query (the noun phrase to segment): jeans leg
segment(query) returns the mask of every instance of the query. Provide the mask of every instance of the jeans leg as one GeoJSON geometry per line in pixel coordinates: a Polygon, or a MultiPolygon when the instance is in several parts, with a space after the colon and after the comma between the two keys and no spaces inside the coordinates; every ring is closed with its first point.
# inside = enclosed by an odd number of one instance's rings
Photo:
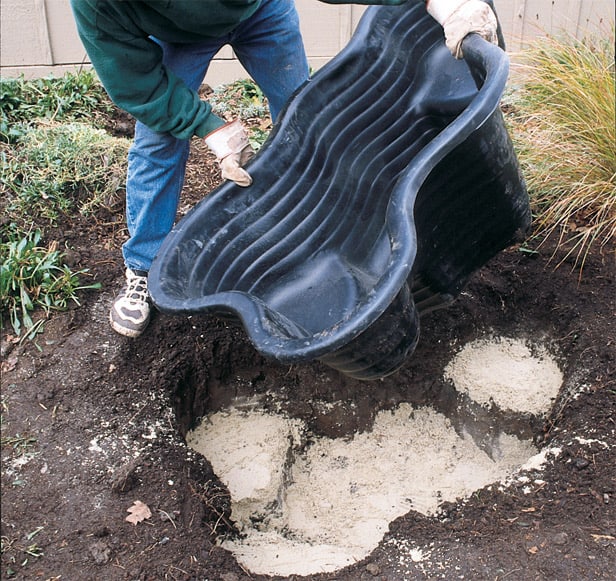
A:
{"type": "Polygon", "coordinates": [[[185,166],[189,151],[189,142],[185,140],[178,140],[167,134],[155,133],[138,121],[135,128],[135,137],[129,152],[126,191],[126,218],[130,238],[123,244],[123,254],[126,265],[133,269],[148,270],[164,238],[173,226],[183,182],[185,166]]]}
{"type": "Polygon", "coordinates": [[[281,110],[296,89],[309,78],[309,68],[299,26],[299,18],[293,0],[264,0],[258,11],[232,33],[230,42],[241,63],[258,85],[268,99],[272,119],[276,120],[281,110]]]}
{"type": "MultiPolygon", "coordinates": [[[[126,216],[130,238],[123,246],[124,263],[132,269],[148,270],[164,239],[173,226],[183,185],[186,165],[189,153],[190,141],[177,139],[169,134],[154,132],[138,121],[135,128],[135,137],[128,156],[128,166],[126,188],[126,216]]],[[[195,91],[201,85],[211,60],[225,41],[221,41],[184,45],[172,45],[160,42],[163,48],[165,65],[195,91]]]]}

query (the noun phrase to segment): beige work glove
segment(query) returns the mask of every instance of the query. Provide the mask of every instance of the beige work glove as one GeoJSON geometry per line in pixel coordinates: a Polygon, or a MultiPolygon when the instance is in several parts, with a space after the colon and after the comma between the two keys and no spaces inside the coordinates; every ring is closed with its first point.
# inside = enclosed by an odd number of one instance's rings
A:
{"type": "Polygon", "coordinates": [[[476,33],[493,44],[498,44],[497,31],[497,19],[490,6],[481,0],[427,0],[427,11],[433,18],[443,26],[447,46],[453,55],[458,59],[463,57],[461,45],[465,37],[471,33],[476,33]]]}
{"type": "Polygon", "coordinates": [[[238,119],[222,126],[204,137],[204,141],[216,156],[221,169],[223,179],[230,180],[243,187],[251,186],[252,178],[243,167],[256,154],[249,143],[247,133],[238,119]]]}

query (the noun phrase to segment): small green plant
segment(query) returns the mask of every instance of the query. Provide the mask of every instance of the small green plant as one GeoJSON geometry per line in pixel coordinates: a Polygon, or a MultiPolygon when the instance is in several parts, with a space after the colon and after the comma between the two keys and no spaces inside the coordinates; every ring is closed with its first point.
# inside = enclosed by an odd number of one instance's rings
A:
{"type": "Polygon", "coordinates": [[[12,568],[17,567],[25,568],[30,561],[30,557],[39,558],[44,556],[44,550],[35,542],[31,543],[32,539],[45,529],[41,526],[24,536],[26,540],[29,544],[24,545],[17,540],[4,535],[0,538],[0,551],[3,556],[3,561],[6,565],[5,573],[8,579],[16,575],[18,571],[12,568]]]}
{"type": "Polygon", "coordinates": [[[262,147],[264,143],[270,135],[270,129],[257,126],[255,127],[249,127],[249,142],[254,151],[258,151],[262,147]]]}
{"type": "Polygon", "coordinates": [[[215,114],[225,118],[227,113],[245,120],[255,118],[263,118],[269,116],[269,109],[265,98],[260,88],[250,79],[242,79],[231,83],[218,86],[214,89],[212,94],[207,97],[215,114]]]}
{"type": "Polygon", "coordinates": [[[616,239],[616,147],[614,53],[614,28],[606,38],[578,40],[570,36],[541,38],[531,45],[525,53],[527,67],[523,85],[514,95],[514,113],[509,116],[512,126],[512,135],[529,188],[535,219],[536,236],[544,239],[553,234],[558,236],[558,247],[568,247],[564,260],[571,256],[575,257],[574,266],[582,271],[585,259],[591,247],[603,247],[616,239]]]}
{"type": "Polygon", "coordinates": [[[33,80],[0,78],[0,212],[5,218],[0,225],[0,328],[9,320],[14,332],[23,339],[31,339],[41,330],[45,320],[52,310],[64,310],[72,300],[79,305],[78,292],[83,289],[100,288],[100,284],[82,285],[79,280],[88,270],[73,271],[63,262],[64,254],[53,244],[48,247],[41,246],[41,229],[76,212],[93,218],[101,208],[111,209],[117,204],[124,179],[129,141],[113,137],[102,130],[114,107],[92,71],[85,70],[76,74],[33,80]],[[38,309],[46,315],[34,322],[31,315],[38,309]]]}
{"type": "Polygon", "coordinates": [[[27,127],[35,119],[45,119],[59,121],[87,120],[95,126],[103,124],[103,115],[111,112],[112,104],[93,72],[89,70],[83,70],[77,73],[68,73],[60,78],[49,77],[35,80],[26,80],[22,77],[15,79],[0,79],[0,141],[10,142],[22,136],[27,127]]]}
{"type": "Polygon", "coordinates": [[[241,79],[234,82],[218,86],[206,97],[212,106],[213,112],[224,119],[240,118],[246,121],[250,145],[256,152],[260,149],[269,136],[271,128],[271,120],[267,100],[258,85],[252,79],[241,79]]]}
{"type": "MultiPolygon", "coordinates": [[[[81,285],[78,276],[86,274],[87,270],[72,272],[68,266],[62,263],[63,255],[53,243],[50,247],[41,246],[41,231],[37,231],[21,239],[0,243],[0,254],[2,261],[0,268],[0,310],[3,315],[7,312],[13,329],[18,337],[24,328],[27,335],[35,334],[39,327],[32,321],[31,314],[37,306],[48,316],[52,310],[65,310],[71,300],[79,305],[77,294],[79,290],[100,288],[100,284],[81,285]]],[[[1,324],[4,326],[4,316],[1,324]]]]}
{"type": "Polygon", "coordinates": [[[72,123],[58,124],[52,122],[38,125],[31,125],[13,144],[0,146],[3,163],[0,179],[4,192],[3,204],[13,223],[18,225],[17,232],[25,233],[35,227],[42,227],[46,221],[52,224],[62,215],[75,210],[84,215],[92,215],[99,207],[110,207],[115,204],[117,193],[123,186],[126,167],[126,158],[130,142],[126,139],[114,137],[101,130],[82,123],[72,123]]]}

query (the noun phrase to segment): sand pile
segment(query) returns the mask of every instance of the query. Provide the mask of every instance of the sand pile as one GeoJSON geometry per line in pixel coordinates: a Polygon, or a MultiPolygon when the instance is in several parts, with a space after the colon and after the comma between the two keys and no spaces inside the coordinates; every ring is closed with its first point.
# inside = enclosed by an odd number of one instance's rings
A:
{"type": "MultiPolygon", "coordinates": [[[[190,446],[208,458],[220,479],[228,485],[232,498],[232,516],[244,538],[223,543],[246,569],[259,574],[304,575],[335,570],[366,557],[379,544],[391,521],[412,509],[427,515],[434,514],[442,502],[468,497],[477,489],[509,477],[537,453],[531,442],[502,432],[490,457],[467,435],[457,433],[445,416],[428,407],[414,409],[406,402],[393,411],[379,411],[371,431],[356,434],[352,439],[333,439],[315,436],[301,421],[263,411],[257,400],[210,415],[186,438],[190,446]]],[[[492,403],[506,409],[537,414],[547,412],[563,380],[558,368],[545,352],[531,351],[521,341],[499,340],[468,345],[448,366],[444,375],[479,403],[492,403]]]]}

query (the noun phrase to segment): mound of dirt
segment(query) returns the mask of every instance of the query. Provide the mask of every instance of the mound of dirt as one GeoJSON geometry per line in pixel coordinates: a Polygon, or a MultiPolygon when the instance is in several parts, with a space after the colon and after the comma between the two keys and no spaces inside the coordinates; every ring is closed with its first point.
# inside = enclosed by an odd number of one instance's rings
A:
{"type": "MultiPolygon", "coordinates": [[[[109,302],[122,281],[120,249],[125,234],[121,219],[113,215],[96,223],[71,218],[52,235],[69,246],[75,267],[89,268],[104,290],[83,295],[82,305],[53,316],[35,343],[19,342],[2,334],[2,574],[5,579],[154,580],[220,580],[269,579],[268,575],[250,571],[228,548],[243,541],[229,488],[207,458],[189,447],[184,439],[203,417],[237,408],[238,403],[258,400],[260,412],[304,425],[303,450],[310,451],[322,437],[338,444],[321,450],[323,462],[334,463],[320,478],[332,477],[336,453],[342,468],[344,444],[373,435],[375,424],[385,440],[392,434],[381,426],[384,416],[394,422],[400,409],[409,415],[442,414],[451,428],[493,454],[493,444],[503,434],[525,439],[536,455],[533,461],[501,481],[482,483],[463,499],[443,497],[436,510],[421,511],[409,501],[381,534],[367,556],[340,568],[303,577],[314,580],[510,579],[540,581],[613,579],[616,568],[616,308],[614,247],[589,255],[581,280],[568,262],[554,270],[554,266],[564,255],[549,242],[532,252],[508,249],[475,274],[460,298],[449,308],[425,316],[418,348],[399,372],[378,382],[353,381],[318,363],[291,367],[263,359],[256,353],[237,324],[212,317],[154,317],[147,334],[133,341],[112,333],[107,322],[109,302]],[[461,371],[465,349],[498,336],[529,347],[517,356],[540,358],[561,379],[558,391],[531,408],[532,382],[514,366],[508,375],[530,392],[528,406],[504,397],[502,383],[492,387],[493,397],[453,381],[461,371]]],[[[182,204],[185,209],[216,185],[218,177],[212,158],[195,143],[182,204]]],[[[336,528],[352,527],[355,520],[336,517],[336,528]]],[[[288,571],[278,577],[297,580],[301,574],[288,571]]],[[[382,463],[394,461],[386,447],[382,463]]],[[[260,517],[254,513],[251,523],[258,529],[260,517]]],[[[485,367],[503,354],[494,352],[485,367]]],[[[258,473],[246,482],[258,484],[258,473]]]]}

